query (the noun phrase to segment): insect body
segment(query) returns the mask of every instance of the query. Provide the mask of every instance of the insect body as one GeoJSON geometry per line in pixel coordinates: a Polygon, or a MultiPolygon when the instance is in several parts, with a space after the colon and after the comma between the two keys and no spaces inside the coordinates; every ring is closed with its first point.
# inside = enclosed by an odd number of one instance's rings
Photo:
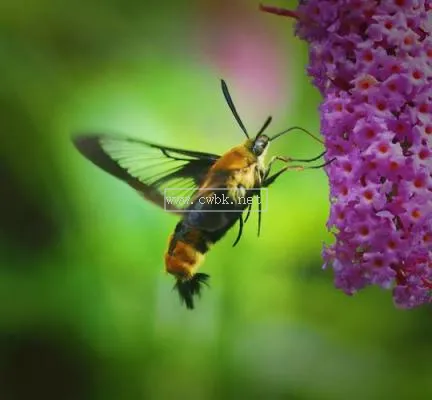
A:
{"type": "MultiPolygon", "coordinates": [[[[189,308],[193,308],[193,296],[200,293],[201,283],[206,282],[208,275],[196,272],[206,253],[212,245],[222,238],[225,234],[237,221],[241,221],[240,236],[243,224],[242,213],[251,203],[245,199],[251,199],[256,189],[261,187],[265,170],[260,158],[264,157],[264,152],[254,153],[252,149],[253,141],[248,139],[243,145],[239,145],[220,157],[210,169],[205,179],[193,199],[193,203],[184,217],[177,225],[176,229],[170,240],[169,248],[165,257],[167,271],[177,277],[176,287],[189,308]],[[222,204],[209,204],[205,200],[214,196],[227,200],[222,204]]],[[[239,241],[239,236],[235,244],[239,241]]]]}
{"type": "MultiPolygon", "coordinates": [[[[197,271],[210,247],[224,236],[229,229],[239,221],[239,232],[234,245],[240,240],[244,224],[248,219],[254,197],[258,197],[258,210],[261,211],[261,189],[269,186],[283,173],[290,169],[304,169],[305,167],[288,164],[293,161],[308,162],[318,160],[324,153],[312,159],[300,160],[283,157],[273,157],[266,166],[264,160],[270,142],[294,129],[298,129],[311,134],[301,128],[293,127],[271,137],[262,134],[271,122],[270,116],[254,138],[250,137],[235,108],[224,81],[222,81],[222,90],[226,100],[235,118],[247,138],[244,143],[233,148],[221,156],[214,154],[185,150],[157,145],[137,139],[95,134],[85,135],[74,139],[74,143],[80,152],[95,164],[114,176],[126,182],[146,199],[171,212],[178,214],[181,218],[169,240],[168,250],[165,255],[165,269],[177,279],[175,287],[178,291],[181,299],[189,309],[194,308],[194,297],[199,295],[203,284],[207,283],[209,276],[197,271]],[[167,204],[165,193],[169,188],[183,188],[194,193],[190,202],[182,207],[175,204],[167,204]],[[278,160],[287,164],[277,172],[271,175],[272,165],[278,160]],[[214,195],[225,200],[219,203],[207,201],[214,195]],[[247,209],[247,216],[243,221],[243,214],[247,209]]],[[[258,211],[258,234],[261,226],[261,213],[258,211]]]]}

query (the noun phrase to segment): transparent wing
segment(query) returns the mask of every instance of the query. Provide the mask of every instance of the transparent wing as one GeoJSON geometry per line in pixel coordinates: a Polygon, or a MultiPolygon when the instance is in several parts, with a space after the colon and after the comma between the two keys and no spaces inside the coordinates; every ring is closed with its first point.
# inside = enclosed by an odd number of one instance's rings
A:
{"type": "Polygon", "coordinates": [[[192,151],[156,145],[139,139],[92,134],[78,137],[74,139],[74,144],[81,153],[93,163],[112,175],[125,182],[140,193],[146,199],[161,207],[170,211],[179,212],[188,206],[187,197],[192,197],[212,165],[220,157],[215,154],[192,151]],[[171,198],[176,197],[167,203],[165,194],[171,198]]]}

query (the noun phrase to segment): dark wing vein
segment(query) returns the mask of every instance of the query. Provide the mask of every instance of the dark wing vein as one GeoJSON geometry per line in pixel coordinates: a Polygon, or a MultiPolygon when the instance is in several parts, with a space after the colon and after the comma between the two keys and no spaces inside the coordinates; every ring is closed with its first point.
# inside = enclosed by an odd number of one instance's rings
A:
{"type": "Polygon", "coordinates": [[[213,154],[161,146],[138,139],[93,134],[78,137],[74,139],[74,144],[81,153],[92,162],[110,174],[127,183],[145,198],[162,208],[180,212],[187,204],[175,206],[166,204],[164,194],[167,189],[171,189],[172,196],[192,195],[197,189],[205,177],[209,169],[220,156],[213,154]]]}

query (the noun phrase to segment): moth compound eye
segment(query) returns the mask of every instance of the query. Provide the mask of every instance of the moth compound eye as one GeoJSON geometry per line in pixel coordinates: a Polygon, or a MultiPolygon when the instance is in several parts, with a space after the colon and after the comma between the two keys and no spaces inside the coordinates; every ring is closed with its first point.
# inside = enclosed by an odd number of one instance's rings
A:
{"type": "Polygon", "coordinates": [[[263,136],[258,137],[255,141],[253,145],[253,149],[252,150],[254,154],[258,156],[262,154],[267,146],[269,141],[268,137],[263,135],[263,136]]]}

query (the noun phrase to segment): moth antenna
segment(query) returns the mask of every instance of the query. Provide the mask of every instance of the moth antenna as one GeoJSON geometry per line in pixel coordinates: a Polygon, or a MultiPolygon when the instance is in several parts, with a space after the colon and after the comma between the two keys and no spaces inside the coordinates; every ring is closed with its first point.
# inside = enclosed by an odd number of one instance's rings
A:
{"type": "Polygon", "coordinates": [[[245,134],[248,139],[249,139],[249,135],[237,111],[234,104],[228,89],[226,82],[223,80],[221,80],[221,85],[223,94],[226,101],[239,126],[245,134]]]}
{"type": "Polygon", "coordinates": [[[272,121],[272,117],[270,115],[266,120],[262,127],[257,134],[256,137],[257,138],[265,131],[271,122],[272,121]]]}

